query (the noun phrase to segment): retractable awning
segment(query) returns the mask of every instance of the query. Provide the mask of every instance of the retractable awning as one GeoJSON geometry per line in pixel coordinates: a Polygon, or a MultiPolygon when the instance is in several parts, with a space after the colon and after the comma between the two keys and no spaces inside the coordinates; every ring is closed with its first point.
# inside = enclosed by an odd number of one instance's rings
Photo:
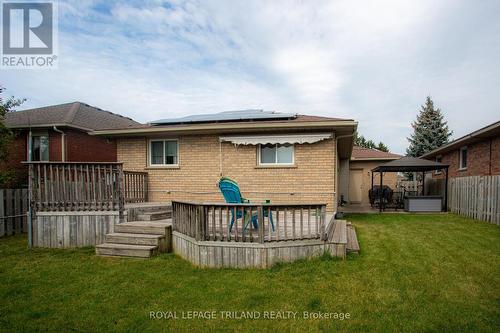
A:
{"type": "Polygon", "coordinates": [[[219,138],[221,142],[230,142],[237,145],[248,145],[271,144],[294,144],[315,143],[327,139],[332,138],[332,133],[314,133],[312,134],[300,134],[278,135],[262,135],[240,136],[222,136],[219,138]]]}

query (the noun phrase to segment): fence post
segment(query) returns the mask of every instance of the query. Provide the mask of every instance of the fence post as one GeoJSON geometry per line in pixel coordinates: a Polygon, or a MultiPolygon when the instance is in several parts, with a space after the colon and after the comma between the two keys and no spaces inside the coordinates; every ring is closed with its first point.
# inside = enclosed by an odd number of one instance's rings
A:
{"type": "Polygon", "coordinates": [[[27,219],[28,219],[28,247],[31,249],[33,246],[33,237],[32,233],[33,229],[33,215],[37,213],[36,212],[33,208],[34,208],[33,195],[34,171],[33,167],[34,168],[33,164],[29,164],[29,175],[28,180],[29,184],[28,189],[28,207],[29,207],[27,219]]]}

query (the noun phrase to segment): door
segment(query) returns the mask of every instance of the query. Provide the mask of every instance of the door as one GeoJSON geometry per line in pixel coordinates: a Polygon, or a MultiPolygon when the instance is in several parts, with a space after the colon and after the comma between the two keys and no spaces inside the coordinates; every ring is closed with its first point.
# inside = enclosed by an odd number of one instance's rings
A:
{"type": "Polygon", "coordinates": [[[349,187],[349,201],[352,203],[361,203],[362,197],[362,170],[350,170],[349,187]]]}

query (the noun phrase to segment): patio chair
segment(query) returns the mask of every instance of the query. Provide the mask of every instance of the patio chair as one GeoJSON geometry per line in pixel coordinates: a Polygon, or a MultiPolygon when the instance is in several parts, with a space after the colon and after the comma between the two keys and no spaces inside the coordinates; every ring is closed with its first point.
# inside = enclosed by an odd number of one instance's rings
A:
{"type": "MultiPolygon", "coordinates": [[[[219,181],[218,186],[227,204],[228,203],[250,203],[249,200],[242,197],[239,187],[237,182],[227,177],[222,177],[219,181]]],[[[231,210],[231,219],[229,231],[232,229],[234,222],[238,219],[243,218],[244,223],[246,221],[244,228],[245,230],[250,222],[250,218],[247,222],[246,220],[249,213],[245,210],[242,212],[233,208],[231,210]]],[[[272,227],[273,232],[275,230],[273,221],[272,214],[269,210],[264,210],[264,217],[268,217],[272,227]]],[[[258,229],[259,226],[258,221],[258,216],[256,213],[251,215],[251,219],[254,229],[258,229]]],[[[270,201],[267,199],[266,203],[270,201]]]]}

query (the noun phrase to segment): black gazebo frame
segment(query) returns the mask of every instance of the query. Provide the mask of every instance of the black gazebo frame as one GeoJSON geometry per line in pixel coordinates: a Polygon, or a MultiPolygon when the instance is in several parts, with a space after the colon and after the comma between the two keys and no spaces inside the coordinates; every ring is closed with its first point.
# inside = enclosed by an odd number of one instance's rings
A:
{"type": "MultiPolygon", "coordinates": [[[[374,181],[374,173],[376,172],[380,173],[380,187],[382,190],[383,184],[383,172],[422,172],[422,193],[425,188],[425,171],[445,170],[445,192],[444,211],[447,211],[448,197],[448,173],[449,165],[441,163],[413,157],[404,157],[378,166],[371,170],[371,188],[373,193],[374,181]]],[[[382,201],[379,197],[379,211],[382,212],[382,201]]]]}

